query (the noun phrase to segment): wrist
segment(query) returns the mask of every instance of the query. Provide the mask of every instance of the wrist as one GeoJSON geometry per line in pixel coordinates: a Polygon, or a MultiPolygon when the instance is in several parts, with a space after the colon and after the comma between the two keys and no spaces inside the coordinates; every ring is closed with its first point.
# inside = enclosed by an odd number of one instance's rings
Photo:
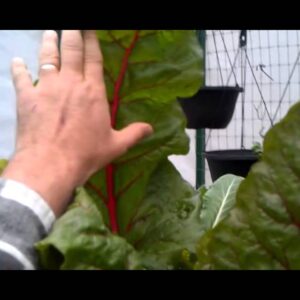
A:
{"type": "Polygon", "coordinates": [[[39,194],[48,204],[57,216],[61,215],[66,208],[71,198],[73,192],[79,183],[79,173],[73,161],[70,161],[55,149],[52,147],[47,147],[46,149],[38,148],[33,148],[17,151],[5,169],[2,175],[3,178],[10,179],[21,182],[39,194]]]}

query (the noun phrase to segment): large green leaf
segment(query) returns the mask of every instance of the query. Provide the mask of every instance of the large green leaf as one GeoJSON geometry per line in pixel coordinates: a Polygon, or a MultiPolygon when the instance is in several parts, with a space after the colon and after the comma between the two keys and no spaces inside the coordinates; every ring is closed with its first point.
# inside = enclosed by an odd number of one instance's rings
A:
{"type": "Polygon", "coordinates": [[[201,85],[203,76],[202,63],[202,51],[197,39],[195,31],[189,30],[184,31],[176,30],[166,31],[160,30],[142,31],[125,30],[127,31],[98,31],[104,58],[105,77],[108,97],[112,108],[112,119],[117,119],[114,125],[117,129],[137,121],[143,121],[152,124],[155,133],[104,170],[92,177],[87,187],[91,195],[104,203],[102,210],[106,224],[111,227],[113,212],[108,212],[106,208],[108,202],[113,202],[116,206],[115,213],[118,225],[118,233],[124,235],[137,207],[143,199],[150,176],[159,162],[171,154],[185,154],[188,150],[188,138],[185,133],[186,120],[180,107],[176,101],[177,97],[193,95],[201,85]],[[115,114],[113,107],[117,107],[115,114]],[[110,190],[109,186],[114,186],[110,190]]]}
{"type": "Polygon", "coordinates": [[[204,236],[199,244],[197,268],[224,269],[300,269],[300,155],[299,129],[300,125],[300,102],[293,107],[282,121],[269,131],[265,138],[263,147],[264,151],[260,162],[254,165],[248,176],[241,185],[238,192],[236,207],[230,211],[230,217],[222,222],[204,236]]]}

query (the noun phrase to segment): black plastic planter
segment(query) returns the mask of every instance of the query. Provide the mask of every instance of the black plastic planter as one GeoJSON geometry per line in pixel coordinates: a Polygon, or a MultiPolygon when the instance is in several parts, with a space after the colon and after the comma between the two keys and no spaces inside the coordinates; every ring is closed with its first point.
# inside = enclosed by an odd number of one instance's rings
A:
{"type": "Polygon", "coordinates": [[[244,177],[246,177],[251,167],[254,163],[258,161],[258,156],[251,150],[223,150],[219,151],[211,151],[204,153],[208,163],[211,175],[213,181],[217,180],[220,177],[226,174],[232,174],[244,177]]]}
{"type": "Polygon", "coordinates": [[[239,93],[243,91],[243,89],[239,87],[221,86],[214,87],[210,86],[201,88],[193,97],[189,98],[182,98],[178,99],[187,118],[187,128],[191,128],[195,129],[200,128],[206,128],[217,129],[226,128],[232,118],[239,93]]]}

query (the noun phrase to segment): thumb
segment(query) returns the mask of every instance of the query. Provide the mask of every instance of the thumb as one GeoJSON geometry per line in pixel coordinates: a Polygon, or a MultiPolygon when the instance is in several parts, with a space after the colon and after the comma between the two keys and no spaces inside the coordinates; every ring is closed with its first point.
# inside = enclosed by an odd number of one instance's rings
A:
{"type": "Polygon", "coordinates": [[[132,123],[125,128],[120,131],[117,132],[116,140],[117,148],[118,155],[121,155],[125,153],[132,147],[138,143],[138,142],[147,137],[153,133],[153,129],[152,126],[146,123],[132,123]]]}

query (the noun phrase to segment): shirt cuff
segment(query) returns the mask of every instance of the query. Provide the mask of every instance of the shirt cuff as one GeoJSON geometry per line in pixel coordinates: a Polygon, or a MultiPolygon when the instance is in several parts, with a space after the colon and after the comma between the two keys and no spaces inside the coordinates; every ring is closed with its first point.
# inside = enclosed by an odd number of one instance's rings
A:
{"type": "Polygon", "coordinates": [[[30,209],[38,217],[40,221],[43,225],[46,232],[48,233],[52,227],[52,226],[55,221],[55,214],[43,198],[39,194],[22,183],[10,179],[6,179],[0,178],[0,197],[3,197],[12,201],[14,201],[30,209]]]}

